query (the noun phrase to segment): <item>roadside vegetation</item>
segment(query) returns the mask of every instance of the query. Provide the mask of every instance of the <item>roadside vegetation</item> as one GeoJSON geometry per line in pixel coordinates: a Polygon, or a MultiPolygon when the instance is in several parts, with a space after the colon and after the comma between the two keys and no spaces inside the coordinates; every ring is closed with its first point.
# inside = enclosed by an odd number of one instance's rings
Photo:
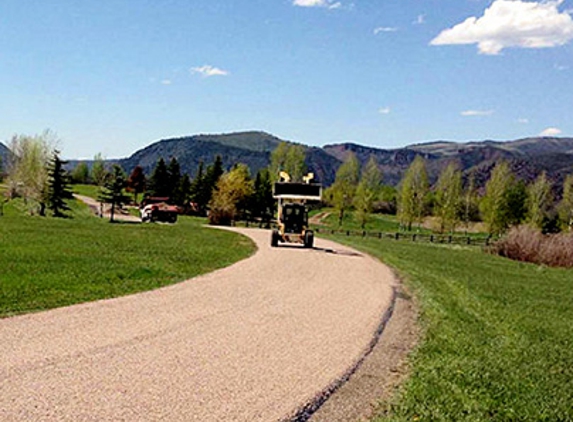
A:
{"type": "Polygon", "coordinates": [[[573,270],[555,269],[517,262],[485,253],[481,249],[335,236],[328,237],[375,256],[396,270],[418,303],[423,334],[418,347],[410,357],[410,375],[393,400],[382,405],[377,421],[448,420],[480,421],[487,420],[573,420],[573,339],[573,270]]]}
{"type": "Polygon", "coordinates": [[[73,200],[69,201],[72,218],[62,219],[27,215],[27,207],[21,198],[4,205],[4,214],[0,219],[0,306],[0,317],[37,311],[89,301],[125,295],[168,285],[227,266],[250,255],[255,247],[249,239],[230,232],[203,227],[204,219],[184,217],[175,225],[109,224],[104,220],[94,217],[88,207],[73,200]]]}

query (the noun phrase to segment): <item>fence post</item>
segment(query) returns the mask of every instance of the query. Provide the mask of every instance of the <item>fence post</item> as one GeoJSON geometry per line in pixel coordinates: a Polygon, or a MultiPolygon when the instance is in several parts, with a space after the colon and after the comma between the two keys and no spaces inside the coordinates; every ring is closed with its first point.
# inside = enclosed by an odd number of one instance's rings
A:
{"type": "Polygon", "coordinates": [[[381,239],[382,238],[382,234],[380,231],[378,234],[378,238],[381,239]]]}
{"type": "Polygon", "coordinates": [[[397,231],[395,234],[395,240],[399,240],[399,234],[397,231]]]}
{"type": "Polygon", "coordinates": [[[452,242],[452,235],[449,235],[448,238],[448,243],[451,244],[452,242]]]}
{"type": "Polygon", "coordinates": [[[350,232],[348,229],[346,232],[347,237],[348,236],[350,236],[350,232]]]}
{"type": "Polygon", "coordinates": [[[434,234],[430,235],[430,242],[433,243],[434,241],[434,235],[432,235],[434,234]]]}
{"type": "Polygon", "coordinates": [[[414,234],[413,234],[412,239],[415,243],[416,240],[416,236],[418,235],[414,234]]]}
{"type": "Polygon", "coordinates": [[[467,245],[470,245],[471,243],[471,239],[468,235],[467,240],[467,245]]]}

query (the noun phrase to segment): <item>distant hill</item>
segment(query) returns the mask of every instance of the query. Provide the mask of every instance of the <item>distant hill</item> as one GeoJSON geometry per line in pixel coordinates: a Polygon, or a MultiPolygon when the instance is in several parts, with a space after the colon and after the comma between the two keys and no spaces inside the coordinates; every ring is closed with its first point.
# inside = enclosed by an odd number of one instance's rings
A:
{"type": "MultiPolygon", "coordinates": [[[[381,149],[350,143],[335,144],[318,147],[305,146],[307,154],[306,163],[310,171],[314,172],[316,179],[327,186],[333,183],[336,172],[351,151],[355,153],[361,163],[365,163],[373,155],[384,175],[384,183],[397,185],[408,167],[418,154],[425,158],[430,179],[433,183],[448,163],[455,162],[465,175],[474,172],[479,186],[484,185],[496,163],[502,159],[508,161],[516,175],[527,182],[534,180],[542,171],[546,171],[553,182],[559,187],[567,174],[573,174],[573,138],[536,137],[505,142],[488,141],[461,143],[442,141],[416,144],[394,149],[381,149]]],[[[218,135],[198,135],[157,141],[126,158],[113,161],[119,162],[128,173],[137,165],[142,166],[146,174],[150,175],[158,159],[162,156],[167,162],[175,156],[180,164],[182,171],[194,177],[201,160],[208,166],[218,154],[222,157],[224,167],[228,169],[238,162],[248,164],[253,176],[259,170],[269,165],[271,153],[282,140],[268,133],[253,131],[218,135]]],[[[76,165],[78,161],[71,161],[70,166],[76,165]]]]}
{"type": "MultiPolygon", "coordinates": [[[[283,140],[263,132],[242,132],[233,134],[211,135],[202,135],[162,140],[154,143],[128,157],[118,161],[128,173],[137,165],[141,166],[149,176],[161,156],[167,162],[173,157],[177,158],[183,172],[194,177],[201,161],[206,165],[211,164],[217,155],[221,156],[225,169],[229,169],[238,162],[248,165],[253,175],[261,169],[269,166],[271,153],[283,140]]],[[[330,185],[334,179],[336,170],[341,164],[339,160],[317,147],[306,147],[307,151],[306,163],[310,170],[315,172],[316,179],[330,185]]]]}
{"type": "Polygon", "coordinates": [[[11,153],[7,146],[5,146],[1,141],[0,143],[0,161],[1,167],[3,170],[1,171],[6,171],[6,163],[8,158],[11,153]]]}
{"type": "Polygon", "coordinates": [[[350,151],[354,152],[361,163],[365,163],[371,155],[375,157],[384,175],[385,183],[396,185],[417,154],[423,156],[426,160],[430,180],[434,182],[442,171],[450,162],[454,162],[466,174],[472,171],[476,173],[478,184],[483,186],[487,180],[495,163],[502,159],[508,161],[516,175],[527,182],[534,180],[542,171],[546,171],[550,179],[557,185],[561,185],[565,176],[573,173],[573,138],[535,137],[506,142],[490,141],[460,143],[441,141],[411,145],[403,148],[387,150],[351,144],[326,145],[323,149],[340,160],[344,160],[350,151]]]}

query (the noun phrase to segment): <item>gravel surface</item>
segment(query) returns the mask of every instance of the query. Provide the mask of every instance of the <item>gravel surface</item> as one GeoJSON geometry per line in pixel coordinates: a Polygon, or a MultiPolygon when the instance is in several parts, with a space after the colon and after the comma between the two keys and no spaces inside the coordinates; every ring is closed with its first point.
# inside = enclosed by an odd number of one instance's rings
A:
{"type": "Polygon", "coordinates": [[[390,306],[395,280],[391,271],[376,260],[334,243],[316,239],[316,249],[307,250],[297,246],[270,248],[269,232],[253,229],[236,229],[256,240],[259,250],[254,256],[222,270],[181,283],[150,292],[0,320],[0,421],[40,420],[45,421],[276,421],[286,419],[347,372],[367,350],[386,310],[390,306]]]}

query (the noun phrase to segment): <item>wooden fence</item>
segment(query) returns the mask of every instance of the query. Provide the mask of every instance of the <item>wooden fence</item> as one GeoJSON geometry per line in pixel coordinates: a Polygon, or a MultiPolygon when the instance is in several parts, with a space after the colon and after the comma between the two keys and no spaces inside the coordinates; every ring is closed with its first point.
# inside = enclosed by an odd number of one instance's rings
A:
{"type": "MultiPolygon", "coordinates": [[[[487,246],[497,239],[490,236],[473,236],[454,234],[456,235],[440,234],[416,233],[394,232],[377,232],[358,230],[348,230],[313,227],[314,233],[333,234],[357,237],[368,238],[389,239],[396,240],[442,244],[451,244],[477,246],[487,246]]],[[[235,224],[247,227],[265,228],[267,229],[276,228],[275,222],[267,223],[256,221],[240,221],[235,224]]]]}

